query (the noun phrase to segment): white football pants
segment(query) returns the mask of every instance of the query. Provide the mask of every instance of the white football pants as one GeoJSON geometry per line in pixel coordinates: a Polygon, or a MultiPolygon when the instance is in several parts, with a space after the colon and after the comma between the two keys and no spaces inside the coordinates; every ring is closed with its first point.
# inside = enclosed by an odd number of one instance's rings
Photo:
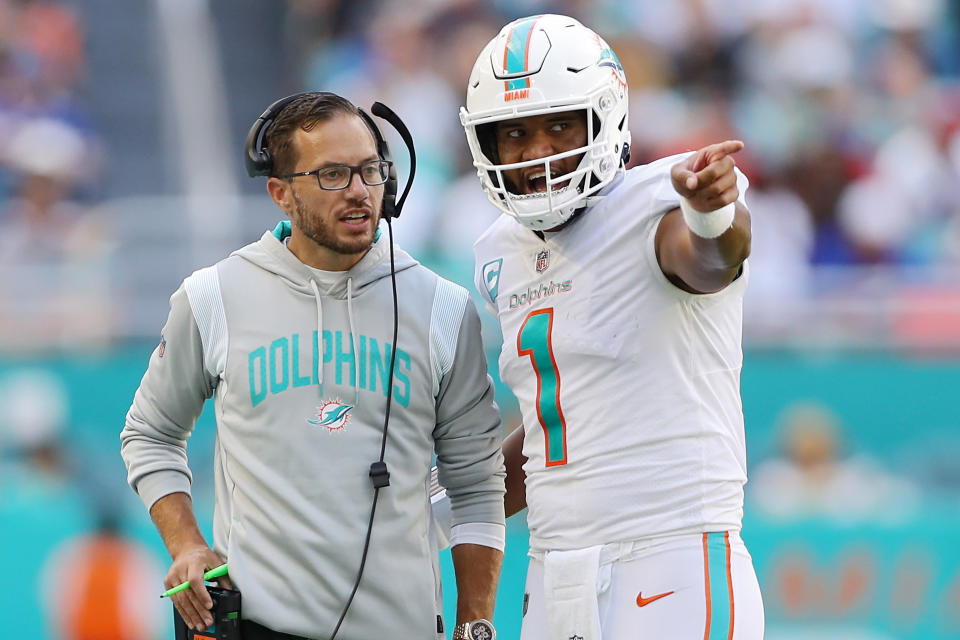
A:
{"type": "Polygon", "coordinates": [[[521,640],[762,640],[764,633],[764,616],[761,595],[751,557],[737,532],[715,532],[622,543],[569,551],[531,552],[525,591],[521,640]]]}

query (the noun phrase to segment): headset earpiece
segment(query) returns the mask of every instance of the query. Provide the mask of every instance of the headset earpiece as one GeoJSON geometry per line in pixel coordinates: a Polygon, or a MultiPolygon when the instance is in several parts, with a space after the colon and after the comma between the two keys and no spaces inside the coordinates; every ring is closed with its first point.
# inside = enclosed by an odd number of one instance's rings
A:
{"type": "Polygon", "coordinates": [[[384,193],[381,218],[386,219],[393,219],[399,216],[396,210],[396,199],[398,188],[398,180],[395,166],[391,160],[388,145],[381,132],[371,116],[364,109],[358,109],[361,116],[371,130],[374,136],[378,154],[381,159],[390,162],[388,178],[384,186],[384,193]]]}
{"type": "Polygon", "coordinates": [[[264,176],[269,176],[273,169],[273,159],[268,148],[266,148],[264,139],[266,130],[284,107],[294,100],[308,93],[302,92],[279,99],[270,105],[253,124],[248,134],[245,145],[245,166],[249,177],[264,176]]]}

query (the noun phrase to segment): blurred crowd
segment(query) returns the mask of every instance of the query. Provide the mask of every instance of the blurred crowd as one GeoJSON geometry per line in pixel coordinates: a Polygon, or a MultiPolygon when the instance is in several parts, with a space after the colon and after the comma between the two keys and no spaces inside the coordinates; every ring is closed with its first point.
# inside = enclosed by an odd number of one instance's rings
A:
{"type": "MultiPolygon", "coordinates": [[[[747,320],[748,336],[763,342],[763,328],[817,325],[823,335],[881,335],[960,348],[960,85],[960,5],[948,0],[631,0],[421,0],[289,0],[277,9],[284,12],[285,88],[338,91],[364,106],[381,99],[406,119],[417,145],[420,172],[397,235],[402,245],[460,282],[471,282],[470,246],[496,215],[477,184],[458,115],[471,66],[483,45],[509,19],[542,12],[569,13],[603,34],[619,55],[629,79],[634,165],[726,138],[741,138],[748,144],[737,160],[749,177],[754,237],[747,320]],[[806,303],[819,297],[835,305],[828,321],[806,303]],[[879,303],[856,306],[853,298],[879,303]]],[[[109,222],[96,205],[104,189],[103,158],[110,158],[91,122],[107,110],[86,89],[87,63],[82,0],[0,0],[0,159],[0,300],[15,303],[18,313],[0,312],[0,349],[101,344],[116,330],[110,290],[112,237],[109,222]]],[[[396,141],[393,154],[403,173],[407,155],[396,141]]],[[[209,2],[214,25],[219,11],[243,11],[209,2]]]]}
{"type": "MultiPolygon", "coordinates": [[[[500,25],[517,16],[549,11],[570,14],[604,34],[624,65],[630,85],[634,165],[725,138],[742,138],[748,145],[737,161],[751,177],[755,232],[756,286],[802,281],[805,265],[957,263],[960,259],[960,60],[958,8],[942,0],[686,0],[681,2],[592,0],[543,1],[435,0],[420,3],[311,0],[290,0],[288,26],[303,86],[337,89],[361,101],[379,97],[409,119],[424,163],[421,203],[438,223],[466,217],[442,196],[471,167],[456,115],[475,56],[500,25]]],[[[450,242],[429,225],[423,229],[422,244],[450,242]]]]}
{"type": "MultiPolygon", "coordinates": [[[[494,215],[477,186],[457,116],[471,66],[482,46],[509,19],[545,11],[573,15],[605,36],[619,56],[630,83],[630,124],[634,165],[731,137],[745,140],[747,147],[736,159],[752,181],[747,201],[753,213],[754,236],[747,327],[778,326],[806,312],[805,301],[831,294],[849,307],[842,294],[855,294],[877,303],[837,312],[863,333],[877,331],[911,341],[960,343],[960,291],[956,286],[960,249],[960,7],[945,0],[689,0],[679,2],[595,0],[433,0],[420,3],[317,0],[290,0],[287,26],[293,66],[302,86],[340,91],[366,105],[379,98],[407,118],[418,145],[421,173],[399,238],[414,251],[431,250],[442,256],[469,255],[470,244],[494,215]],[[877,326],[877,312],[886,302],[892,313],[877,326]]],[[[837,329],[821,320],[825,335],[837,329]]]]}
{"type": "Polygon", "coordinates": [[[41,0],[0,0],[0,141],[0,276],[0,348],[7,350],[32,350],[100,341],[109,333],[107,241],[103,221],[92,211],[97,192],[101,150],[91,116],[81,97],[86,66],[83,27],[76,13],[65,3],[41,0]]]}
{"type": "Polygon", "coordinates": [[[900,476],[885,468],[884,462],[858,450],[857,443],[850,441],[851,434],[846,433],[837,414],[826,404],[800,400],[784,408],[772,428],[778,439],[776,453],[753,467],[750,479],[749,508],[764,517],[776,521],[793,521],[805,519],[822,519],[847,525],[880,522],[889,524],[907,521],[916,515],[921,502],[919,486],[905,476],[900,476]]]}

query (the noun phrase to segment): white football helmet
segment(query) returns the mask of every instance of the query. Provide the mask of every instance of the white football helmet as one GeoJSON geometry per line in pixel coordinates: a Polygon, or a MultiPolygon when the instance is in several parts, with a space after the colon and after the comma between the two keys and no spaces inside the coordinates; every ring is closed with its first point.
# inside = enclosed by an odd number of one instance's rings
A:
{"type": "Polygon", "coordinates": [[[554,228],[568,220],[574,212],[592,203],[592,197],[609,183],[629,159],[628,90],[624,71],[614,52],[602,38],[573,18],[558,15],[546,14],[519,19],[507,24],[480,54],[473,68],[467,90],[466,107],[461,108],[460,117],[482,186],[493,204],[528,228],[539,230],[554,228]],[[505,119],[584,109],[588,134],[586,146],[531,161],[499,165],[494,123],[505,119]],[[543,193],[521,195],[508,191],[503,171],[542,165],[547,177],[547,190],[543,193]],[[565,175],[550,175],[550,161],[583,154],[577,169],[565,175]],[[569,184],[561,189],[552,186],[569,180],[569,184]]]}

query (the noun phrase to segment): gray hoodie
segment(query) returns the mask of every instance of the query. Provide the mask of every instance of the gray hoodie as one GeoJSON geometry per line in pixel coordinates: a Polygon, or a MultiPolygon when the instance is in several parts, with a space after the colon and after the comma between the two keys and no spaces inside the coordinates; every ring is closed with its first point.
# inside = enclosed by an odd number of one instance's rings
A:
{"type": "MultiPolygon", "coordinates": [[[[379,457],[391,350],[393,316],[388,239],[381,239],[340,281],[324,283],[283,245],[290,226],[284,224],[214,265],[191,274],[172,296],[170,314],[131,407],[120,439],[129,482],[148,508],[166,494],[191,491],[185,444],[206,399],[214,396],[216,413],[214,549],[229,561],[231,580],[243,593],[243,617],[279,631],[314,638],[329,637],[350,592],[358,570],[373,494],[368,467],[379,457]]],[[[500,421],[482,347],[478,315],[465,289],[441,278],[395,248],[399,310],[399,335],[386,457],[391,485],[381,489],[363,581],[338,636],[343,640],[391,637],[438,638],[439,572],[430,530],[429,477],[433,454],[451,501],[455,523],[503,523],[504,470],[500,446],[500,421]]]]}

